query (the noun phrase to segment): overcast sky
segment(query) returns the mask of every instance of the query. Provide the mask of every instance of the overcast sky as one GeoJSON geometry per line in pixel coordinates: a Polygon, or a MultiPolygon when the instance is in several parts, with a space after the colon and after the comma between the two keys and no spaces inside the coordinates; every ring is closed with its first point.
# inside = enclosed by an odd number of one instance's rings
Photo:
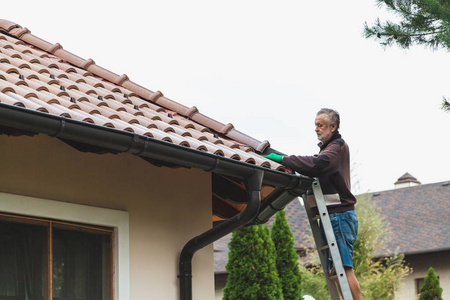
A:
{"type": "Polygon", "coordinates": [[[197,106],[199,111],[223,123],[231,123],[239,130],[261,140],[269,140],[273,148],[288,154],[312,155],[318,151],[314,125],[315,114],[321,107],[332,107],[341,113],[341,133],[351,148],[355,193],[392,189],[395,181],[407,171],[424,184],[450,180],[450,114],[439,109],[443,98],[450,97],[450,53],[445,50],[433,51],[417,46],[407,51],[395,47],[384,49],[375,42],[362,38],[363,22],[373,23],[377,16],[387,18],[384,9],[377,8],[375,0],[321,1],[233,1],[196,0],[186,1],[84,1],[36,1],[26,0],[2,2],[1,18],[15,22],[28,29],[35,35],[52,43],[58,42],[67,50],[85,59],[92,58],[97,64],[118,74],[127,74],[131,80],[153,91],[160,90],[167,97],[188,106],[197,106]]]}

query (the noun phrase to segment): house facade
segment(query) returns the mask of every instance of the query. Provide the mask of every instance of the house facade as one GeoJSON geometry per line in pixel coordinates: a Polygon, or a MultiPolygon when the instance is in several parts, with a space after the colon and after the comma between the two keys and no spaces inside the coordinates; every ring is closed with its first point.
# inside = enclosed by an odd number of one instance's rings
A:
{"type": "MultiPolygon", "coordinates": [[[[40,135],[33,137],[11,137],[0,135],[0,151],[2,159],[0,205],[0,214],[4,217],[10,215],[35,219],[62,221],[83,226],[99,226],[113,229],[114,235],[114,283],[115,299],[178,299],[177,261],[180,250],[188,240],[212,227],[211,176],[206,172],[199,170],[160,168],[145,162],[138,157],[124,154],[101,154],[83,153],[56,139],[40,135]]],[[[213,292],[213,261],[211,257],[212,247],[208,246],[203,249],[193,258],[194,276],[193,282],[194,298],[199,299],[210,299],[213,292]]]]}
{"type": "Polygon", "coordinates": [[[395,253],[404,254],[406,264],[412,269],[412,273],[403,280],[397,296],[401,300],[418,299],[420,287],[429,268],[433,267],[443,289],[442,299],[450,298],[450,240],[449,236],[450,228],[449,216],[450,212],[450,181],[427,184],[423,184],[410,174],[405,172],[394,185],[395,189],[372,193],[371,197],[390,225],[392,239],[376,255],[385,256],[395,253]]]}
{"type": "Polygon", "coordinates": [[[264,223],[276,212],[310,187],[313,179],[287,173],[282,166],[259,156],[264,153],[275,152],[267,141],[259,141],[235,129],[232,124],[224,124],[200,113],[196,107],[187,107],[164,96],[160,91],[154,92],[131,81],[127,75],[118,75],[96,64],[94,60],[81,58],[63,48],[33,35],[29,29],[7,20],[0,20],[0,189],[0,298],[15,299],[214,299],[214,277],[213,242],[235,229],[250,223],[264,223]]]}

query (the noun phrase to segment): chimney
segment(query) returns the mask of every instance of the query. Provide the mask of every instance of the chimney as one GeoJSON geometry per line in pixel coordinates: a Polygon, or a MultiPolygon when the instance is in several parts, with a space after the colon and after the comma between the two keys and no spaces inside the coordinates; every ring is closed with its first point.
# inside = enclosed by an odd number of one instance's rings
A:
{"type": "Polygon", "coordinates": [[[409,187],[410,187],[422,184],[416,179],[416,178],[407,172],[406,173],[399,178],[398,178],[397,182],[394,183],[395,189],[409,187]]]}

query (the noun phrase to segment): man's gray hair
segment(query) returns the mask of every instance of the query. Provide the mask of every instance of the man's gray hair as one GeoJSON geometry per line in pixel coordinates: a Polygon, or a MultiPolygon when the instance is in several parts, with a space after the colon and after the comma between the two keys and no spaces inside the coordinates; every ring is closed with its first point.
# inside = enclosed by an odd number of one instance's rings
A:
{"type": "Polygon", "coordinates": [[[320,115],[321,114],[326,114],[330,125],[336,124],[337,126],[336,130],[337,129],[339,129],[340,123],[340,117],[339,113],[335,110],[327,108],[323,108],[321,109],[320,109],[316,116],[320,115]]]}

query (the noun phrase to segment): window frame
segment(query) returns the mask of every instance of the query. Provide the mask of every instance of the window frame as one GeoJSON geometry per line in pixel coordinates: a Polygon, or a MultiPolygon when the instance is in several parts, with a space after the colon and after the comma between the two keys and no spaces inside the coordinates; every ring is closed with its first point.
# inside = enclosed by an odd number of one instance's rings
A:
{"type": "Polygon", "coordinates": [[[114,242],[113,253],[113,262],[114,266],[113,299],[130,300],[130,283],[129,260],[129,217],[128,212],[124,211],[96,207],[31,197],[4,193],[0,193],[0,212],[7,213],[16,214],[33,218],[42,218],[71,223],[79,223],[88,226],[88,225],[112,228],[114,232],[112,236],[114,242]]]}
{"type": "MultiPolygon", "coordinates": [[[[414,280],[416,292],[416,299],[419,299],[420,297],[420,289],[424,282],[425,277],[421,277],[419,278],[415,278],[414,280]]],[[[439,276],[436,277],[439,279],[439,276]]]]}
{"type": "Polygon", "coordinates": [[[415,281],[415,289],[416,299],[419,299],[420,295],[420,288],[423,283],[424,279],[424,277],[420,278],[415,278],[414,283],[415,281]]]}
{"type": "Polygon", "coordinates": [[[109,244],[110,249],[109,264],[109,272],[111,277],[107,284],[108,284],[110,292],[108,299],[114,299],[113,291],[114,289],[114,258],[114,229],[108,227],[83,224],[39,217],[27,216],[16,214],[0,212],[0,220],[3,220],[8,223],[15,224],[21,224],[35,226],[41,226],[46,228],[45,241],[47,254],[45,263],[47,264],[47,273],[48,277],[45,281],[47,286],[46,293],[48,299],[55,299],[53,282],[54,282],[53,272],[54,256],[53,257],[54,250],[54,246],[53,242],[55,238],[53,234],[54,230],[72,231],[92,233],[104,235],[108,235],[110,239],[109,244]]]}

